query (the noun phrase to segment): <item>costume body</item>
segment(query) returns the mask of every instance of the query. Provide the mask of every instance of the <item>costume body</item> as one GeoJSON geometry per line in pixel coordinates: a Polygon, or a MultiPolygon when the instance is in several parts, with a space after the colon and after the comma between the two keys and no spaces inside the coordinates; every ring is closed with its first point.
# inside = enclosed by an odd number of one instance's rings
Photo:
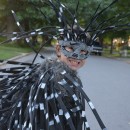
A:
{"type": "MultiPolygon", "coordinates": [[[[48,26],[26,32],[22,28],[18,20],[14,11],[12,9],[12,13],[16,22],[16,23],[20,30],[17,34],[17,36],[13,37],[2,42],[1,44],[14,41],[20,39],[24,38],[26,42],[33,50],[36,54],[31,64],[25,63],[18,63],[19,64],[27,65],[27,67],[19,67],[3,69],[0,69],[1,73],[10,73],[6,75],[0,75],[0,89],[0,130],[61,130],[80,130],[84,129],[89,130],[90,128],[87,121],[85,114],[85,101],[87,102],[96,118],[102,130],[106,130],[106,128],[99,116],[94,106],[88,97],[83,90],[82,84],[75,71],[74,71],[69,68],[63,63],[59,62],[56,60],[49,60],[45,61],[42,65],[34,63],[38,55],[43,59],[46,58],[40,54],[39,55],[40,51],[44,45],[50,43],[52,39],[58,40],[62,52],[66,57],[73,58],[80,60],[86,59],[90,53],[93,42],[97,40],[98,37],[107,32],[111,30],[123,30],[130,25],[130,24],[123,24],[119,22],[121,21],[120,17],[125,18],[123,15],[116,15],[113,17],[104,20],[100,22],[97,22],[104,12],[119,0],[113,0],[108,6],[103,8],[101,11],[99,10],[100,4],[98,6],[90,21],[85,29],[81,28],[76,18],[79,2],[79,0],[77,2],[76,8],[74,12],[69,11],[67,7],[58,0],[57,1],[49,0],[41,0],[42,4],[47,3],[54,12],[59,23],[55,27],[51,26],[48,26]],[[44,37],[48,37],[48,40],[43,43],[37,52],[30,42],[29,38],[35,35],[41,35],[44,37]],[[72,51],[68,51],[66,47],[70,47],[72,51]],[[108,23],[113,20],[111,24],[108,23]],[[83,51],[85,53],[80,53],[83,51]],[[90,33],[90,36],[87,35],[90,33]]],[[[16,62],[7,61],[8,63],[17,64],[16,62]]]]}
{"type": "Polygon", "coordinates": [[[68,66],[63,63],[59,62],[55,60],[48,60],[41,65],[36,65],[30,72],[17,82],[10,81],[10,83],[5,83],[5,92],[1,91],[1,97],[2,95],[0,114],[1,119],[0,124],[0,128],[8,129],[13,130],[25,130],[29,129],[38,130],[82,130],[83,123],[89,130],[85,116],[85,101],[81,93],[76,86],[82,88],[82,84],[75,71],[71,70],[68,66]],[[77,86],[74,85],[77,84],[77,86]]]}

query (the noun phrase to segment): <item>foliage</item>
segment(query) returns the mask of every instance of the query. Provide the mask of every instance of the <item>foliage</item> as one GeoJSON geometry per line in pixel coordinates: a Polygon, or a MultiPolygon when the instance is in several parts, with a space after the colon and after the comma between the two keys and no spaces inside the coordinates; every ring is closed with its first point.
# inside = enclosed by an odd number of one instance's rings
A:
{"type": "MultiPolygon", "coordinates": [[[[11,9],[15,11],[20,22],[25,31],[42,27],[45,25],[53,25],[57,25],[57,20],[56,18],[53,10],[49,8],[47,4],[45,4],[44,0],[12,0],[1,0],[0,3],[0,32],[8,30],[8,24],[10,25],[11,22],[15,23],[16,22],[13,20],[7,20],[7,17],[11,16],[13,17],[11,13],[11,9]]],[[[61,0],[63,4],[65,4],[72,13],[72,14],[76,14],[77,18],[80,23],[81,26],[85,28],[90,21],[98,6],[101,2],[98,13],[100,11],[112,2],[112,0],[104,0],[106,1],[100,0],[79,0],[79,7],[77,12],[75,13],[76,6],[77,4],[77,0],[61,0]]],[[[105,19],[111,18],[114,14],[122,13],[123,14],[130,12],[130,7],[129,9],[130,1],[128,0],[117,0],[119,1],[110,8],[104,12],[101,16],[97,18],[97,20],[93,25],[93,26],[97,26],[100,23],[105,19]]],[[[116,35],[126,37],[128,36],[130,32],[127,30],[122,31],[116,32],[116,35]]],[[[130,21],[130,17],[127,17],[123,20],[125,21],[121,20],[122,23],[129,21],[130,21]]],[[[18,30],[19,31],[18,27],[16,25],[12,26],[12,31],[18,30]]],[[[108,34],[103,36],[107,37],[112,37],[115,32],[113,33],[114,32],[108,34]]],[[[109,25],[111,21],[105,25],[105,26],[109,25]]],[[[52,0],[55,1],[56,3],[56,0],[52,0]]],[[[69,14],[68,17],[69,19],[69,14]]]]}

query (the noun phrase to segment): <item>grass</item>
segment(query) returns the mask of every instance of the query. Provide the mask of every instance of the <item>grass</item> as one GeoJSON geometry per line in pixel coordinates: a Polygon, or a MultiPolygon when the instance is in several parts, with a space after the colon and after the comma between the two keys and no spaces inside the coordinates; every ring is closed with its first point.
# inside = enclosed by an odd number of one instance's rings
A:
{"type": "Polygon", "coordinates": [[[29,48],[25,47],[27,48],[23,47],[25,48],[15,45],[12,44],[8,45],[0,45],[0,59],[6,60],[7,59],[20,55],[24,53],[28,53],[31,52],[31,48],[29,48]]]}
{"type": "Polygon", "coordinates": [[[127,50],[127,52],[128,56],[126,57],[122,54],[119,53],[119,51],[113,50],[113,54],[110,54],[110,50],[106,49],[104,49],[103,56],[108,57],[115,58],[113,57],[117,58],[121,58],[119,57],[125,58],[123,57],[128,58],[130,58],[130,50],[127,50]]]}

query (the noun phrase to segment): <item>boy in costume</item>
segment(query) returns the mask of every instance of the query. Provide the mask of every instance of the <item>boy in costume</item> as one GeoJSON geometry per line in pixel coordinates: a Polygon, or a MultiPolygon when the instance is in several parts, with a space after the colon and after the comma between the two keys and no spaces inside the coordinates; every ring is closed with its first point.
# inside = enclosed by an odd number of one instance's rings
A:
{"type": "MultiPolygon", "coordinates": [[[[58,40],[58,44],[56,46],[56,51],[58,59],[45,60],[43,64],[25,63],[8,61],[7,63],[17,64],[24,65],[20,67],[0,70],[4,73],[8,72],[13,74],[12,75],[0,76],[4,78],[0,82],[0,130],[58,130],[80,130],[84,129],[89,130],[90,128],[85,115],[85,101],[88,103],[98,122],[102,130],[106,130],[105,126],[98,114],[94,106],[88,97],[83,90],[82,84],[77,74],[76,70],[80,68],[84,65],[87,58],[90,52],[93,41],[101,34],[111,29],[116,29],[119,27],[124,27],[119,25],[104,27],[103,24],[108,22],[105,20],[97,26],[96,29],[91,28],[91,26],[102,13],[104,11],[117,1],[114,1],[108,6],[98,13],[97,14],[97,9],[91,21],[88,25],[88,27],[83,30],[79,26],[74,14],[74,17],[63,4],[61,4],[59,0],[55,2],[51,0],[47,0],[48,3],[55,12],[60,24],[63,25],[59,28],[54,27],[56,33],[59,32],[58,36],[46,33],[41,29],[37,29],[30,32],[22,32],[17,36],[6,41],[5,42],[13,41],[18,39],[25,38],[29,45],[29,41],[27,38],[32,36],[41,34],[47,36],[51,39],[55,38],[58,40]],[[64,14],[65,9],[72,17],[73,23],[71,27],[69,25],[67,19],[64,14]],[[88,37],[87,33],[91,32],[91,37],[88,37]],[[78,28],[74,29],[74,24],[76,24],[78,28]]],[[[20,25],[17,20],[18,25],[21,29],[20,25]]],[[[16,19],[14,12],[12,11],[15,18],[16,19]]],[[[37,53],[35,50],[37,56],[40,50],[37,53]]],[[[47,29],[51,27],[45,28],[47,29]]]]}
{"type": "MultiPolygon", "coordinates": [[[[77,74],[76,70],[82,67],[85,63],[86,58],[89,54],[90,49],[85,43],[78,40],[74,40],[70,39],[65,41],[60,39],[58,44],[56,46],[56,51],[58,56],[58,60],[56,59],[46,60],[42,65],[36,64],[31,66],[31,71],[25,73],[25,76],[18,78],[7,83],[4,82],[3,84],[6,88],[3,97],[2,107],[1,120],[0,124],[2,128],[12,130],[20,129],[21,130],[33,129],[36,130],[78,130],[85,129],[90,130],[85,114],[85,100],[87,101],[102,129],[106,129],[91,101],[89,99],[83,90],[82,84],[77,74]],[[9,89],[11,91],[6,91],[9,89]]],[[[82,41],[87,39],[86,34],[84,34],[82,41]]]]}

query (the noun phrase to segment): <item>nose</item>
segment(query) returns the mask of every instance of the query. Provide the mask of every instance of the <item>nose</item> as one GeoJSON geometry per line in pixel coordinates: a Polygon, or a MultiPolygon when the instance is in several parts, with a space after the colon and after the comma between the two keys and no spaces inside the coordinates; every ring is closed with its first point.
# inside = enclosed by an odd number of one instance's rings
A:
{"type": "Polygon", "coordinates": [[[72,56],[76,58],[78,57],[78,54],[74,53],[72,56]]]}

